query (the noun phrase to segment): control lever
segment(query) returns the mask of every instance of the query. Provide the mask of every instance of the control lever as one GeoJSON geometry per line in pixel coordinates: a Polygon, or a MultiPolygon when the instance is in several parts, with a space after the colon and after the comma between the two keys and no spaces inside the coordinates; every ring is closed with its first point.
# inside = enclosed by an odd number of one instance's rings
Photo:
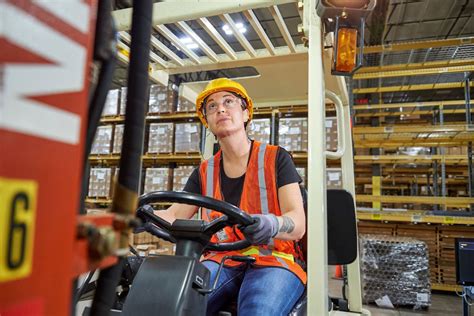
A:
{"type": "Polygon", "coordinates": [[[212,293],[215,289],[225,262],[227,260],[231,260],[240,262],[253,263],[257,260],[254,257],[250,256],[225,256],[221,262],[213,285],[211,289],[198,289],[198,292],[202,294],[208,294],[212,293]]]}

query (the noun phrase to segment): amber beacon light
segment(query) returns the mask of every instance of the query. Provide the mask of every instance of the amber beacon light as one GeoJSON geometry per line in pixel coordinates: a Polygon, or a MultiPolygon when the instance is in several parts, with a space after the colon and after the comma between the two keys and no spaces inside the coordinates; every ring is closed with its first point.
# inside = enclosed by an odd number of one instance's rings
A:
{"type": "Polygon", "coordinates": [[[362,66],[363,55],[365,20],[366,16],[373,10],[376,4],[376,0],[318,0],[316,8],[318,14],[325,22],[329,31],[334,31],[334,45],[331,74],[335,75],[352,76],[356,70],[362,66]]]}

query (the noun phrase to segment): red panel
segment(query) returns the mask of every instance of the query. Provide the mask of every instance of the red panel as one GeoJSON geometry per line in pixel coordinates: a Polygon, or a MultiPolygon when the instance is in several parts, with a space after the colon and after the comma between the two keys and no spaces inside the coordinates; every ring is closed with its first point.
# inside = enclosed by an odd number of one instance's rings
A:
{"type": "MultiPolygon", "coordinates": [[[[88,86],[88,62],[83,69],[84,75],[83,87],[78,91],[73,91],[36,98],[54,108],[65,110],[78,115],[81,119],[81,136],[78,144],[70,144],[24,133],[3,129],[0,120],[0,141],[1,153],[0,178],[20,180],[31,180],[37,182],[36,213],[34,227],[34,235],[32,265],[31,273],[27,276],[16,280],[0,281],[0,315],[14,315],[69,315],[72,293],[72,284],[77,216],[79,202],[84,140],[87,114],[88,86]]],[[[91,59],[92,42],[95,24],[96,0],[83,1],[90,7],[89,21],[90,31],[84,34],[45,9],[33,4],[29,1],[10,1],[11,5],[32,15],[41,23],[55,29],[87,49],[87,60],[91,59]]],[[[6,56],[14,56],[19,52],[24,56],[36,56],[38,52],[32,51],[25,53],[26,47],[20,50],[7,52],[6,56]]],[[[0,67],[8,65],[8,61],[0,61],[0,67]]],[[[15,45],[11,44],[5,48],[15,50],[15,45]]],[[[29,57],[28,66],[36,61],[29,57]]],[[[48,78],[39,78],[40,81],[48,78]]]]}

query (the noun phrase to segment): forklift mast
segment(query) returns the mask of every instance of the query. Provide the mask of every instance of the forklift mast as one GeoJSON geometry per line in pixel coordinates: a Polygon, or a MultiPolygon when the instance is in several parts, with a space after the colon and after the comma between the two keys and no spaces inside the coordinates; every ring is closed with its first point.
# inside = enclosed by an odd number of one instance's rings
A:
{"type": "MultiPolygon", "coordinates": [[[[0,138],[0,315],[66,315],[70,313],[74,278],[89,268],[88,253],[86,243],[77,239],[78,207],[80,198],[88,107],[90,74],[97,4],[95,0],[75,1],[8,1],[0,1],[0,138]]],[[[108,264],[114,263],[114,258],[109,258],[108,264]]],[[[104,223],[109,220],[101,218],[104,223]]]]}

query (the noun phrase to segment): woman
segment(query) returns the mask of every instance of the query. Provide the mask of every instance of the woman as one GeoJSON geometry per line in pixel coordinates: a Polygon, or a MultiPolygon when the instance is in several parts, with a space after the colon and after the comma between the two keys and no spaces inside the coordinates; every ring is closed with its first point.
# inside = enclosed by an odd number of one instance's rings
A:
{"type": "MultiPolygon", "coordinates": [[[[302,258],[295,244],[305,234],[305,217],[302,198],[299,187],[300,178],[289,153],[282,148],[249,140],[245,127],[252,118],[253,104],[244,87],[238,83],[226,78],[220,78],[210,82],[199,95],[196,102],[197,113],[204,125],[216,136],[221,149],[215,156],[203,162],[191,175],[183,191],[200,194],[226,201],[240,208],[254,217],[255,223],[240,230],[236,227],[228,227],[213,236],[213,242],[230,242],[246,238],[253,246],[238,252],[210,253],[205,257],[203,263],[211,272],[211,285],[214,281],[219,263],[225,255],[251,255],[257,259],[254,264],[227,261],[219,279],[216,290],[209,296],[208,315],[215,314],[230,299],[238,297],[238,315],[287,315],[303,292],[306,281],[306,274],[297,261],[302,258]]],[[[177,218],[190,218],[199,210],[196,206],[173,204],[170,208],[157,214],[171,223],[177,218]]],[[[205,209],[202,213],[203,219],[210,220],[222,215],[217,212],[205,209]]]]}

